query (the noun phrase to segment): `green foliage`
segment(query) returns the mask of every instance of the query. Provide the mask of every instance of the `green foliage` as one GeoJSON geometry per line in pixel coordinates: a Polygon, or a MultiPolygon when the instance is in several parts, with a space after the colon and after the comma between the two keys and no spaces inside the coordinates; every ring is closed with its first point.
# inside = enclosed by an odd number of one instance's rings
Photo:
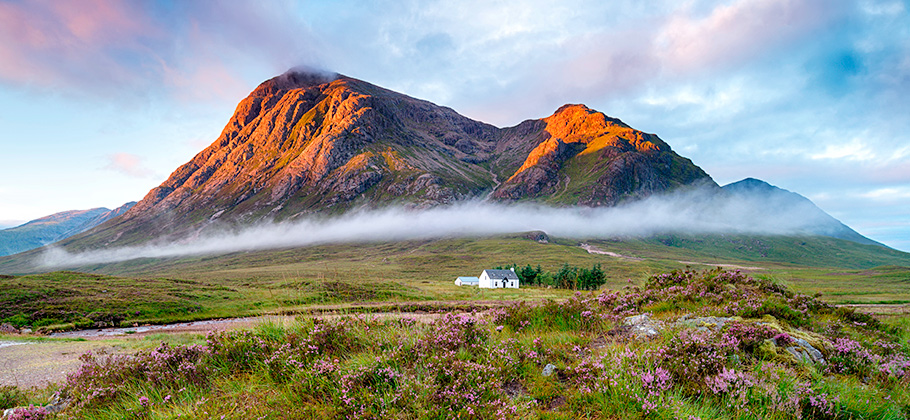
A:
{"type": "Polygon", "coordinates": [[[25,393],[17,387],[5,385],[0,385],[0,412],[5,409],[23,405],[27,402],[27,397],[25,393]]]}
{"type": "Polygon", "coordinates": [[[515,264],[494,267],[497,269],[514,269],[520,280],[520,284],[531,286],[549,286],[562,289],[575,290],[596,290],[605,284],[607,280],[606,275],[602,269],[600,264],[596,264],[590,269],[581,268],[572,266],[565,262],[560,269],[555,273],[543,272],[540,265],[533,269],[529,264],[522,268],[515,264]]]}
{"type": "Polygon", "coordinates": [[[195,319],[205,316],[201,303],[219,302],[236,295],[228,288],[177,279],[149,279],[143,280],[65,271],[0,279],[0,318],[18,327],[29,326],[35,328],[110,327],[152,320],[195,319]]]}

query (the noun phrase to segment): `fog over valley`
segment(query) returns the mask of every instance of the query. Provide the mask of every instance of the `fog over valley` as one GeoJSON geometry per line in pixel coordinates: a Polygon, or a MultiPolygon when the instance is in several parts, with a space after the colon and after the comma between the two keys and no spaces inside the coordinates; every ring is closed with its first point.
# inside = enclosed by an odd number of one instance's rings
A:
{"type": "Polygon", "coordinates": [[[154,241],[146,245],[114,248],[72,253],[58,247],[51,247],[40,256],[40,266],[50,268],[122,261],[140,258],[163,258],[304,246],[335,243],[392,241],[449,237],[483,236],[540,230],[555,237],[586,238],[640,237],[661,233],[731,233],[785,235],[818,232],[819,228],[830,224],[832,220],[808,201],[801,203],[773,197],[745,197],[719,193],[715,190],[702,188],[652,197],[614,207],[567,207],[559,208],[530,204],[508,205],[477,201],[427,209],[391,208],[353,211],[338,217],[320,219],[308,218],[289,222],[263,223],[240,229],[231,229],[215,223],[192,237],[165,243],[154,241]]]}

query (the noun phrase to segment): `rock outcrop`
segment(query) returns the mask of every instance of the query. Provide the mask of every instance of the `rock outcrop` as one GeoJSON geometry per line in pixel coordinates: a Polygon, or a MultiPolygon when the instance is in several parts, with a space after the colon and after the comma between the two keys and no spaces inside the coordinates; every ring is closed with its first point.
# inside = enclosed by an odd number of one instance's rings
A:
{"type": "Polygon", "coordinates": [[[562,205],[607,206],[698,182],[714,183],[704,171],[674,152],[659,137],[632,129],[620,121],[581,105],[566,105],[548,118],[526,121],[514,127],[502,129],[465,117],[452,110],[342,75],[294,70],[262,83],[242,101],[216,141],[178,169],[122,217],[93,231],[93,239],[73,246],[122,245],[163,236],[192,233],[217,220],[224,223],[242,224],[266,220],[285,220],[315,213],[337,214],[353,208],[399,205],[421,208],[481,197],[506,201],[531,200],[562,205]]]}

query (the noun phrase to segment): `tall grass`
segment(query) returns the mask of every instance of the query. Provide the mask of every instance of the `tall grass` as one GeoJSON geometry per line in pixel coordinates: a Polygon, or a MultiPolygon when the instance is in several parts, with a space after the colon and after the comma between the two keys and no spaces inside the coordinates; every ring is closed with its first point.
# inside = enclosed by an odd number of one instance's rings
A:
{"type": "Polygon", "coordinates": [[[302,317],[294,325],[264,324],[251,331],[213,333],[200,345],[164,345],[130,356],[84,357],[84,365],[63,384],[60,393],[73,403],[59,418],[239,419],[342,418],[455,418],[482,419],[543,418],[791,419],[906,418],[910,412],[910,353],[905,322],[889,325],[794,292],[771,281],[723,271],[680,271],[652,277],[643,287],[610,293],[580,293],[563,302],[522,303],[486,312],[450,313],[428,324],[409,318],[384,320],[363,314],[330,321],[302,317]],[[651,315],[661,334],[639,338],[623,321],[656,306],[663,309],[651,315]],[[826,359],[824,363],[803,360],[786,349],[801,340],[820,350],[826,359]],[[688,320],[709,316],[717,323],[677,322],[684,314],[688,320]]]}

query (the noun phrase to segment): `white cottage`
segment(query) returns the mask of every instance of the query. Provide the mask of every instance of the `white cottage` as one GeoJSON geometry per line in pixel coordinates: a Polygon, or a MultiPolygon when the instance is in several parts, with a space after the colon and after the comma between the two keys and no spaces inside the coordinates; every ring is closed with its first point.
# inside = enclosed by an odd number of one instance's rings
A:
{"type": "Polygon", "coordinates": [[[519,279],[513,268],[508,270],[500,270],[488,269],[483,271],[479,278],[478,286],[481,288],[519,288],[519,279]]]}
{"type": "Polygon", "coordinates": [[[455,285],[460,286],[477,286],[479,283],[479,278],[477,277],[458,277],[455,281],[455,285]]]}

